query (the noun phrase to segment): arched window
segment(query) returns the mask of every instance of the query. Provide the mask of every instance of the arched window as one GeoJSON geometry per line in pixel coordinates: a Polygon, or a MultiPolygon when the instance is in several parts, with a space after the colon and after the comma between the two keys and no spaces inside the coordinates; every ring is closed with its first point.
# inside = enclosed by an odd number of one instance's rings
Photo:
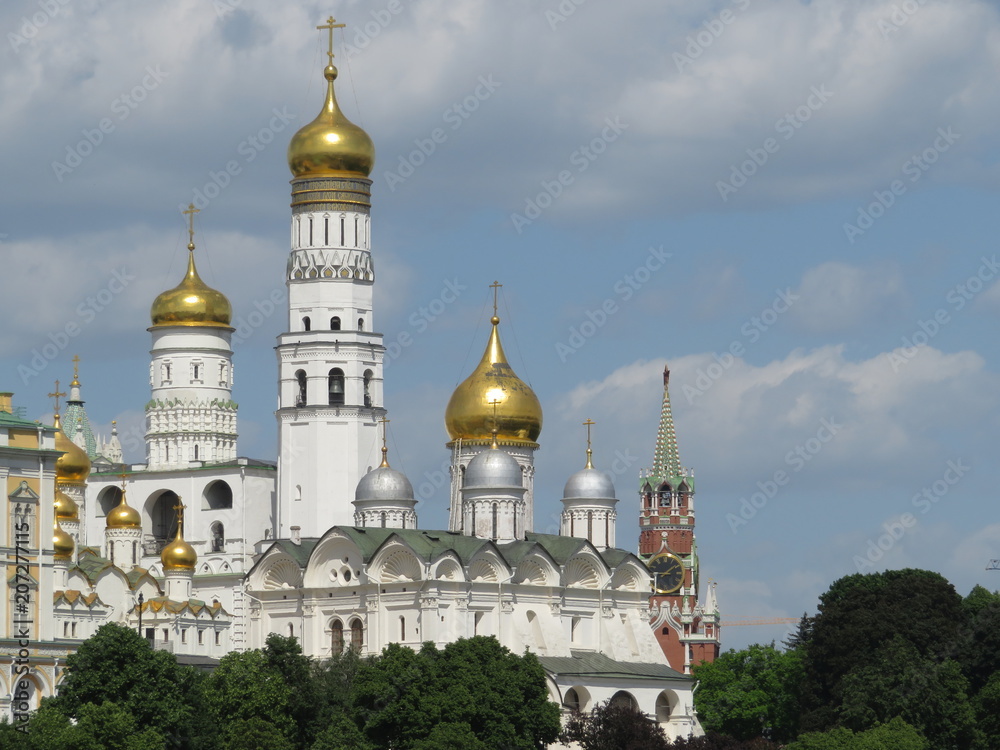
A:
{"type": "Polygon", "coordinates": [[[359,317],[358,322],[358,328],[357,326],[358,331],[364,331],[364,319],[359,317]]]}
{"type": "Polygon", "coordinates": [[[386,512],[382,511],[380,514],[381,526],[382,528],[386,528],[386,512]]]}
{"type": "Polygon", "coordinates": [[[309,316],[305,316],[302,320],[303,330],[307,332],[311,330],[311,320],[309,316]]]}
{"type": "Polygon", "coordinates": [[[344,649],[344,632],[343,623],[339,620],[335,620],[332,624],[332,639],[331,646],[333,655],[337,655],[343,653],[344,649]]]}
{"type": "Polygon", "coordinates": [[[370,392],[370,386],[373,375],[372,370],[365,370],[363,378],[364,404],[367,408],[372,406],[372,400],[370,392]]]}
{"type": "Polygon", "coordinates": [[[132,544],[132,564],[135,565],[138,563],[137,556],[137,542],[133,541],[132,544]]]}
{"type": "Polygon", "coordinates": [[[330,330],[337,331],[341,330],[341,319],[337,316],[331,317],[330,326],[330,330]]]}
{"type": "Polygon", "coordinates": [[[638,702],[628,691],[617,691],[612,697],[610,701],[610,705],[617,707],[624,707],[632,709],[634,712],[639,710],[638,702]]]}
{"type": "Polygon", "coordinates": [[[199,460],[199,446],[195,444],[193,451],[193,457],[195,461],[199,460]]]}
{"type": "Polygon", "coordinates": [[[400,641],[406,641],[406,634],[405,617],[400,615],[399,620],[399,625],[400,641]]]}
{"type": "Polygon", "coordinates": [[[288,637],[293,638],[294,638],[294,626],[291,622],[288,625],[288,637]]]}
{"type": "Polygon", "coordinates": [[[564,705],[574,711],[579,711],[581,707],[579,697],[576,690],[571,687],[566,693],[564,699],[564,705]]]}
{"type": "Polygon", "coordinates": [[[492,532],[491,537],[495,540],[498,536],[498,506],[495,502],[492,506],[492,532]]]}
{"type": "Polygon", "coordinates": [[[587,538],[593,543],[593,511],[588,511],[587,518],[587,538]]]}
{"type": "Polygon", "coordinates": [[[543,654],[545,651],[545,643],[539,620],[535,612],[533,611],[527,611],[527,620],[532,633],[536,649],[543,654]]]}
{"type": "Polygon", "coordinates": [[[202,509],[207,510],[231,509],[233,506],[233,491],[229,484],[223,480],[216,480],[207,485],[203,493],[203,500],[202,509]]]}
{"type": "Polygon", "coordinates": [[[354,619],[351,624],[351,648],[356,652],[360,652],[363,645],[363,626],[360,619],[354,619]]]}
{"type": "Polygon", "coordinates": [[[343,371],[337,367],[329,371],[328,382],[329,405],[343,405],[345,402],[345,379],[343,371]]]}
{"type": "Polygon", "coordinates": [[[212,552],[224,552],[224,525],[220,522],[214,522],[211,527],[212,545],[212,552]]]}
{"type": "Polygon", "coordinates": [[[307,402],[307,396],[306,373],[302,370],[298,370],[295,375],[298,387],[298,393],[296,399],[296,406],[299,407],[305,406],[307,402]]]}

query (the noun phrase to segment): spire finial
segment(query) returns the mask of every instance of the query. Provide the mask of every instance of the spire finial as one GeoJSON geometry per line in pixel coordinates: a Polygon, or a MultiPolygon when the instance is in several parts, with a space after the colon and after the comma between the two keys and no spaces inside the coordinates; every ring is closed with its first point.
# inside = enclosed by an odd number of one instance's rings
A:
{"type": "Polygon", "coordinates": [[[492,440],[491,447],[495,449],[499,448],[498,439],[498,425],[497,410],[500,403],[500,399],[494,399],[490,402],[493,408],[492,440]]]}
{"type": "Polygon", "coordinates": [[[504,286],[495,280],[490,286],[493,290],[493,316],[490,322],[494,325],[499,324],[498,311],[498,290],[504,286]]]}
{"type": "Polygon", "coordinates": [[[387,458],[387,424],[391,421],[384,416],[380,421],[382,425],[382,463],[380,464],[380,468],[389,468],[389,464],[387,458]]]}
{"type": "Polygon", "coordinates": [[[177,534],[177,538],[182,538],[183,513],[186,506],[181,502],[181,498],[178,495],[177,499],[177,503],[173,508],[177,513],[177,521],[178,525],[177,534]]]}
{"type": "Polygon", "coordinates": [[[127,475],[124,469],[119,476],[121,480],[121,489],[123,501],[124,501],[126,489],[126,481],[127,475]]]}
{"type": "Polygon", "coordinates": [[[334,57],[333,48],[333,32],[335,28],[344,28],[346,24],[337,24],[334,17],[330,16],[327,20],[327,24],[315,27],[319,30],[328,30],[329,34],[328,43],[328,51],[329,65],[332,66],[334,57]]]}
{"type": "Polygon", "coordinates": [[[73,384],[79,385],[78,378],[78,368],[80,360],[79,355],[74,355],[72,359],[74,370],[73,384]]]}
{"type": "Polygon", "coordinates": [[[588,469],[593,469],[592,456],[591,427],[596,423],[589,418],[582,424],[587,427],[587,462],[585,468],[588,469]]]}
{"type": "Polygon", "coordinates": [[[194,214],[199,213],[201,209],[197,209],[192,202],[188,207],[188,209],[181,212],[189,217],[189,241],[188,248],[191,252],[196,248],[193,241],[194,233],[193,223],[194,219],[194,214]]]}
{"type": "Polygon", "coordinates": [[[65,392],[59,392],[60,381],[55,379],[55,391],[46,395],[55,399],[55,414],[58,415],[60,410],[60,405],[59,401],[60,397],[67,395],[65,392]]]}

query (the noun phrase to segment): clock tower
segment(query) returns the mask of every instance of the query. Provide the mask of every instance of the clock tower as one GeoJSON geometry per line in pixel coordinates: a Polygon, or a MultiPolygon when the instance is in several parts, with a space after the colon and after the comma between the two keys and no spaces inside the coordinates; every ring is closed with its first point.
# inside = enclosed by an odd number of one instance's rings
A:
{"type": "Polygon", "coordinates": [[[703,604],[699,599],[699,563],[695,541],[694,472],[681,467],[669,395],[670,368],[665,367],[663,377],[663,398],[652,468],[640,472],[639,556],[645,561],[653,575],[653,587],[650,600],[651,625],[672,668],[689,675],[692,665],[705,661],[711,662],[718,656],[720,643],[719,618],[713,583],[708,581],[703,604]]]}

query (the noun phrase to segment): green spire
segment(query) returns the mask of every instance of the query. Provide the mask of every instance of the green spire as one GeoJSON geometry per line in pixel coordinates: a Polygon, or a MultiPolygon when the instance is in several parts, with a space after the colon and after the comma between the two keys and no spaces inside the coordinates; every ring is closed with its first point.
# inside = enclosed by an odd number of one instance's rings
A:
{"type": "Polygon", "coordinates": [[[664,382],[664,392],[652,470],[652,475],[661,481],[670,478],[676,478],[682,475],[674,423],[670,403],[668,386],[670,373],[669,368],[665,365],[663,378],[664,382]]]}

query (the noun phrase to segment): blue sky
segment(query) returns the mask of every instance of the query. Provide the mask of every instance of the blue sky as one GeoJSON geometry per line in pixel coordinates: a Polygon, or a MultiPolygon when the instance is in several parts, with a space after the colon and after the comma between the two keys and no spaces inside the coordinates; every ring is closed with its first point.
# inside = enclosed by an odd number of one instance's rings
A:
{"type": "MultiPolygon", "coordinates": [[[[45,0],[0,8],[0,140],[2,153],[0,381],[31,418],[49,418],[52,381],[72,378],[71,356],[79,354],[88,413],[104,433],[115,418],[136,447],[148,390],[148,305],[182,276],[186,231],[178,206],[206,195],[198,223],[199,270],[231,299],[237,319],[257,323],[235,350],[242,456],[275,456],[275,336],[285,326],[284,311],[254,316],[282,292],[289,212],[286,142],[320,110],[323,38],[313,28],[332,12],[349,26],[336,38],[339,102],[376,143],[373,195],[373,250],[379,270],[374,321],[388,343],[412,337],[385,368],[393,460],[426,495],[418,510],[424,527],[445,525],[447,498],[433,480],[446,458],[443,407],[485,346],[492,280],[502,281],[502,336],[516,371],[534,386],[546,413],[537,462],[537,530],[553,529],[565,478],[584,464],[584,419],[595,419],[595,463],[607,469],[620,459],[618,545],[635,547],[638,469],[651,464],[664,361],[669,361],[682,462],[697,472],[697,527],[704,576],[716,579],[724,619],[798,617],[835,578],[858,571],[915,565],[940,571],[964,594],[977,582],[997,589],[1000,575],[983,569],[1000,551],[995,499],[1000,363],[994,343],[1000,308],[996,238],[999,13],[986,2],[633,2],[612,8],[597,2],[342,2],[335,9],[314,2],[45,0]]],[[[727,629],[725,647],[785,636],[782,627],[727,629]]]]}

